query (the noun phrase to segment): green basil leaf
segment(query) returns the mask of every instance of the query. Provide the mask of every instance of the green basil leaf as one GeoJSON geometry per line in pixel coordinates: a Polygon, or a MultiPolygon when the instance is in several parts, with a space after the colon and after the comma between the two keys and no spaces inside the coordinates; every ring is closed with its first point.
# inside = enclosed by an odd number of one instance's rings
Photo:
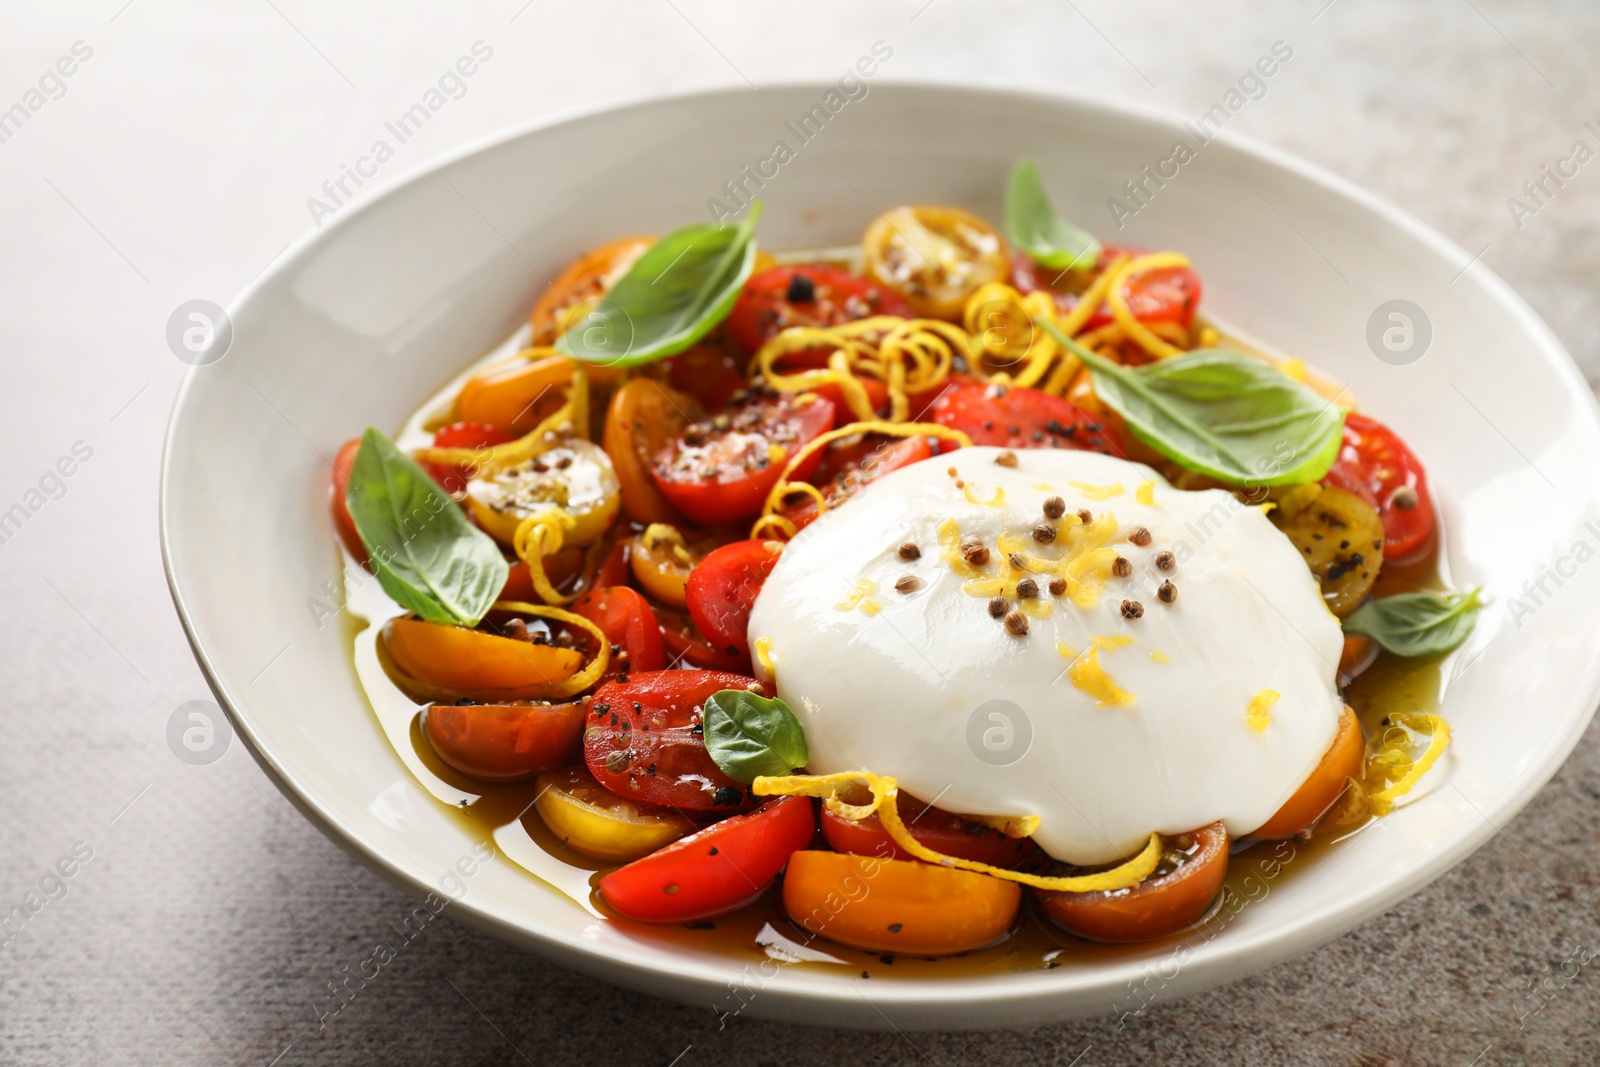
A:
{"type": "Polygon", "coordinates": [[[1040,324],[1091,368],[1097,396],[1124,419],[1132,433],[1141,441],[1186,468],[1238,485],[1273,486],[1320,481],[1338,457],[1345,411],[1266,362],[1231,351],[1211,349],[1196,350],[1136,368],[1119,365],[1077,345],[1047,321],[1040,324]]]}
{"type": "Polygon", "coordinates": [[[782,776],[806,765],[809,755],[803,729],[786,703],[779,699],[768,699],[750,691],[729,689],[716,692],[703,704],[702,723],[706,747],[716,765],[732,779],[749,784],[759,775],[782,776]]]}
{"type": "Polygon", "coordinates": [[[1102,250],[1102,244],[1088,233],[1062,219],[1054,213],[1032,161],[1024,160],[1013,169],[1008,182],[1005,205],[1005,218],[1008,237],[1013,245],[1044,266],[1056,269],[1087,269],[1095,264],[1102,250]]]}
{"type": "Polygon", "coordinates": [[[428,621],[474,627],[488,611],[503,587],[509,568],[496,542],[469,521],[461,508],[442,491],[434,480],[379,430],[367,428],[351,471],[346,494],[347,507],[384,591],[401,606],[428,621]]]}
{"type": "Polygon", "coordinates": [[[693,224],[677,230],[653,244],[599,302],[595,309],[568,329],[556,342],[556,348],[578,358],[611,366],[636,366],[683,351],[696,343],[727,316],[752,270],[756,253],[754,227],[761,208],[759,201],[752,205],[748,218],[734,225],[693,224]]]}
{"type": "Polygon", "coordinates": [[[1417,657],[1441,654],[1457,648],[1474,629],[1480,604],[1478,588],[1468,592],[1444,595],[1423,592],[1403,594],[1370,601],[1343,620],[1344,632],[1369,636],[1386,650],[1403,657],[1417,657]]]}

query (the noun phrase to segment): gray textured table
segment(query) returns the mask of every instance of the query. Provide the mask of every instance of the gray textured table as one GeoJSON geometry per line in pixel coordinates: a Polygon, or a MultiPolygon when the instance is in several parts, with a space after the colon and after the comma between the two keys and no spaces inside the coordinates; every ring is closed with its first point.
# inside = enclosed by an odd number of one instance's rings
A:
{"type": "Polygon", "coordinates": [[[1375,189],[1478,253],[1543,313],[1594,381],[1600,370],[1600,328],[1589,293],[1600,242],[1600,163],[1589,163],[1549,201],[1515,219],[1507,201],[1581,139],[1600,146],[1585,120],[1600,120],[1600,10],[1591,2],[1300,0],[1290,3],[1039,3],[951,0],[759,5],[686,0],[319,5],[305,0],[251,0],[231,5],[132,0],[30,6],[13,0],[0,39],[0,346],[1,504],[44,501],[0,546],[6,745],[0,748],[0,912],[41,894],[24,930],[0,945],[0,1061],[32,1064],[507,1063],[927,1062],[1578,1063],[1600,1062],[1600,978],[1580,962],[1600,952],[1596,730],[1547,789],[1487,847],[1425,892],[1324,949],[1223,990],[1151,1008],[1125,1030],[1108,1020],[1005,1034],[833,1034],[742,1019],[720,1032],[711,1012],[632,995],[524,955],[446,921],[433,925],[339,1014],[317,1020],[328,989],[408,902],[300,819],[238,745],[211,766],[186,766],[168,748],[165,725],[177,704],[207,695],[167,600],[154,529],[161,431],[182,369],[162,336],[172,309],[194,297],[226,302],[313,221],[306,203],[476,40],[494,57],[380,172],[389,179],[437,152],[515,121],[622,95],[836,74],[878,38],[894,45],[893,75],[1086,87],[1195,114],[1213,104],[1276,39],[1292,45],[1295,59],[1231,123],[1375,189]],[[48,473],[77,447],[70,478],[48,473]]]}

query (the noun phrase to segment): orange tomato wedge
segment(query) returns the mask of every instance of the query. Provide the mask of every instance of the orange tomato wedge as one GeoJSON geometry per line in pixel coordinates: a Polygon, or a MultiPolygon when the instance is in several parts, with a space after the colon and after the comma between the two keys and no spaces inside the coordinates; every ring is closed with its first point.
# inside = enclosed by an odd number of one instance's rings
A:
{"type": "Polygon", "coordinates": [[[1359,721],[1351,707],[1345,706],[1334,741],[1310,776],[1268,822],[1256,830],[1252,836],[1264,839],[1283,839],[1309,827],[1338,800],[1351,778],[1361,779],[1365,758],[1365,740],[1359,721]]]}
{"type": "Polygon", "coordinates": [[[819,851],[799,851],[790,858],[783,885],[783,901],[790,918],[812,932],[840,943],[875,952],[900,952],[927,955],[963,952],[991,944],[1007,932],[1017,914],[1022,886],[983,874],[910,861],[819,851]]]}
{"type": "MultiPolygon", "coordinates": [[[[566,401],[565,391],[576,363],[571,356],[553,355],[524,362],[503,364],[489,368],[465,382],[456,400],[456,415],[462,421],[484,423],[519,436],[528,432],[566,401]]],[[[586,367],[593,379],[596,368],[586,367]]]]}
{"type": "Polygon", "coordinates": [[[650,463],[661,445],[679,433],[701,413],[693,398],[652,379],[634,378],[625,383],[614,395],[608,410],[603,433],[603,446],[610,458],[620,485],[622,506],[634,521],[645,524],[654,523],[676,524],[683,521],[677,510],[658,489],[650,473],[650,463]]]}
{"type": "Polygon", "coordinates": [[[388,623],[384,636],[390,658],[402,672],[427,683],[449,689],[514,691],[563,681],[577,672],[584,659],[576,650],[512,639],[467,628],[429,622],[412,618],[395,618],[388,623]]]}
{"type": "Polygon", "coordinates": [[[614,240],[591,250],[568,265],[551,283],[548,289],[541,295],[531,313],[532,341],[534,345],[552,345],[565,328],[567,313],[580,304],[599,298],[624,275],[656,240],[650,236],[633,236],[614,240]]]}

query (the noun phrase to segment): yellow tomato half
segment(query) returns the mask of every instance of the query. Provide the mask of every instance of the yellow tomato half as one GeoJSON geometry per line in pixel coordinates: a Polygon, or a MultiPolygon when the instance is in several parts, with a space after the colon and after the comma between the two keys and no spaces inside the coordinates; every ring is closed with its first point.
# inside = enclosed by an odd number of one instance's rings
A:
{"type": "Polygon", "coordinates": [[[985,283],[1007,280],[1010,273],[1009,253],[1002,237],[987,221],[960,208],[919,205],[893,208],[869,225],[863,239],[865,273],[874,280],[899,292],[920,316],[958,321],[968,297],[985,283]]]}
{"type": "Polygon", "coordinates": [[[646,808],[608,792],[580,767],[542,773],[537,780],[536,809],[548,828],[569,848],[597,860],[621,863],[642,857],[699,828],[690,819],[669,810],[646,808]]]}
{"type": "Polygon", "coordinates": [[[584,658],[577,650],[548,645],[541,645],[456,626],[403,617],[390,620],[383,633],[388,654],[400,672],[432,685],[453,690],[496,690],[512,692],[563,681],[578,671],[584,658]]]}
{"type": "Polygon", "coordinates": [[[468,481],[466,502],[481,527],[499,541],[510,546],[522,521],[541,512],[559,508],[573,518],[575,524],[563,531],[563,544],[569,546],[589,544],[609,529],[620,508],[619,487],[616,473],[605,451],[590,441],[573,438],[529,461],[468,481]]]}

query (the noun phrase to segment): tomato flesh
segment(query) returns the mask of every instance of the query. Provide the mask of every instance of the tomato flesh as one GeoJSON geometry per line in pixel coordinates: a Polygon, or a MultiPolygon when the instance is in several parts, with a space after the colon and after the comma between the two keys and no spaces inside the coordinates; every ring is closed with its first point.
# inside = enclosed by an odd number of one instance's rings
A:
{"type": "Polygon", "coordinates": [[[1228,865],[1229,837],[1221,821],[1187,834],[1162,839],[1168,851],[1157,871],[1132,888],[1110,891],[1076,892],[1034,890],[1049,917],[1068,931],[1088,939],[1114,943],[1142,942],[1183,930],[1203,916],[1219,892],[1228,865]]]}
{"type": "MultiPolygon", "coordinates": [[[[650,471],[659,490],[679,511],[700,523],[712,525],[742,521],[756,516],[789,460],[805,444],[834,426],[834,404],[819,397],[803,403],[789,396],[756,395],[707,422],[695,424],[665,444],[656,454],[650,471]]],[[[821,457],[813,457],[794,473],[801,478],[809,474],[821,457]]]]}
{"type": "MultiPolygon", "coordinates": [[[[885,441],[868,438],[852,446],[825,449],[822,461],[810,481],[823,491],[829,509],[836,508],[880,476],[934,456],[934,447],[928,438],[919,436],[885,441]]],[[[800,530],[809,524],[821,514],[815,499],[803,495],[784,505],[781,513],[800,530]]]]}
{"type": "Polygon", "coordinates": [[[666,666],[659,624],[647,600],[637,591],[626,586],[617,585],[597,588],[582,595],[573,605],[571,610],[595,623],[604,633],[611,644],[620,647],[621,652],[614,662],[616,671],[657,671],[666,666]]]}
{"type": "Polygon", "coordinates": [[[1121,456],[1127,451],[1106,424],[1091,417],[1067,400],[1027,387],[971,385],[945,392],[933,405],[929,413],[930,420],[966,433],[975,444],[1011,448],[1058,448],[1086,450],[1121,456]]]}
{"type": "Polygon", "coordinates": [[[726,652],[726,646],[720,648],[713,645],[701,634],[686,611],[675,611],[658,607],[656,613],[661,625],[662,640],[669,667],[677,667],[684,664],[696,668],[749,675],[752,663],[747,654],[726,652]]]}
{"type": "Polygon", "coordinates": [[[361,443],[360,438],[354,438],[342,445],[334,460],[330,498],[330,507],[338,535],[351,555],[364,566],[369,566],[369,556],[348,509],[346,498],[350,475],[361,443]]]}
{"type": "MultiPolygon", "coordinates": [[[[1038,846],[1029,838],[1013,839],[987,825],[969,820],[901,794],[897,805],[901,820],[919,843],[941,854],[1010,869],[1038,852],[1038,846]]],[[[876,814],[859,821],[850,820],[825,809],[822,816],[822,830],[829,844],[835,851],[905,860],[916,859],[891,838],[876,814]]]]}
{"type": "Polygon", "coordinates": [[[423,713],[423,732],[441,760],[464,774],[485,780],[513,781],[567,764],[575,753],[583,731],[585,704],[577,701],[560,704],[533,703],[485,704],[461,701],[456,704],[432,704],[423,713]]]}
{"type": "Polygon", "coordinates": [[[784,329],[797,326],[832,326],[877,315],[913,317],[911,306],[893,290],[825,263],[775,267],[751,276],[728,317],[728,328],[734,339],[752,353],[784,329]]]}
{"type": "Polygon", "coordinates": [[[1323,482],[1356,494],[1377,509],[1384,529],[1384,558],[1392,561],[1419,553],[1429,545],[1435,523],[1427,476],[1421,462],[1399,437],[1379,421],[1352,411],[1346,414],[1340,455],[1323,482]]]}
{"type": "MultiPolygon", "coordinates": [[[[1130,279],[1124,290],[1130,313],[1141,322],[1170,322],[1186,328],[1192,324],[1202,294],[1202,286],[1198,275],[1189,267],[1174,267],[1140,272],[1130,279]]],[[[1062,313],[1069,313],[1077,306],[1082,291],[1087,288],[1095,275],[1081,272],[1063,272],[1039,266],[1023,252],[1013,258],[1013,280],[1020,293],[1049,290],[1062,313]]],[[[1106,244],[1096,264],[1096,272],[1106,269],[1119,253],[1134,258],[1147,254],[1143,250],[1127,246],[1106,244]]],[[[1115,321],[1103,303],[1086,323],[1083,330],[1093,330],[1115,321]]]]}
{"type": "Polygon", "coordinates": [[[777,541],[749,540],[725,545],[711,552],[690,574],[687,585],[687,608],[698,629],[713,645],[723,648],[730,655],[748,655],[747,629],[752,606],[766,578],[776,563],[782,546],[777,541]]]}
{"type": "Polygon", "coordinates": [[[713,671],[669,670],[631,674],[602,684],[594,695],[584,741],[584,758],[589,771],[600,784],[619,797],[688,811],[733,812],[749,809],[753,802],[746,787],[724,775],[705,749],[699,711],[707,698],[720,690],[759,687],[759,682],[748,676],[713,671]]]}
{"type": "Polygon", "coordinates": [[[600,878],[598,892],[605,903],[624,917],[638,921],[660,923],[689,922],[723,915],[750,903],[767,890],[793,854],[811,844],[816,828],[813,801],[805,797],[782,797],[753,811],[721,821],[600,878]]]}
{"type": "MultiPolygon", "coordinates": [[[[433,444],[437,448],[477,449],[507,443],[516,437],[486,423],[470,422],[459,422],[443,428],[436,433],[433,444]]],[[[464,492],[470,473],[468,467],[443,464],[427,463],[424,468],[442,488],[453,496],[459,496],[464,492]]]]}

